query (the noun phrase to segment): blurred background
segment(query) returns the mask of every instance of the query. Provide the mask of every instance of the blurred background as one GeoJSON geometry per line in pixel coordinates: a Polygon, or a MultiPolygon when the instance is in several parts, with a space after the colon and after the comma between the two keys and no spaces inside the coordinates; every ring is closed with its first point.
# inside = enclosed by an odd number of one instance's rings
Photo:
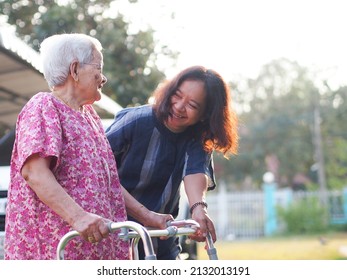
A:
{"type": "MultiPolygon", "coordinates": [[[[87,0],[0,0],[0,163],[3,167],[0,172],[0,210],[6,206],[1,190],[5,190],[8,179],[8,167],[11,148],[11,137],[19,111],[32,95],[47,88],[37,54],[40,42],[48,36],[58,33],[80,32],[99,38],[104,48],[104,73],[109,80],[103,89],[104,103],[95,106],[102,119],[111,119],[118,108],[145,104],[153,91],[164,79],[170,78],[185,67],[200,64],[218,71],[229,83],[235,108],[239,116],[240,149],[238,155],[227,160],[219,155],[214,155],[218,189],[208,194],[209,212],[216,225],[220,244],[235,246],[238,241],[246,249],[245,241],[259,242],[263,245],[271,238],[285,238],[287,245],[296,237],[310,236],[313,245],[334,252],[334,255],[295,257],[299,259],[330,258],[346,258],[347,234],[347,106],[347,42],[344,37],[346,22],[345,12],[347,4],[342,0],[301,1],[249,0],[199,0],[182,1],[110,0],[93,1],[87,0]]],[[[262,258],[269,249],[258,249],[258,258],[262,258]]],[[[239,254],[223,258],[244,258],[239,254]]],[[[291,258],[286,253],[277,258],[291,258]]],[[[234,247],[227,252],[237,252],[234,247]]]]}

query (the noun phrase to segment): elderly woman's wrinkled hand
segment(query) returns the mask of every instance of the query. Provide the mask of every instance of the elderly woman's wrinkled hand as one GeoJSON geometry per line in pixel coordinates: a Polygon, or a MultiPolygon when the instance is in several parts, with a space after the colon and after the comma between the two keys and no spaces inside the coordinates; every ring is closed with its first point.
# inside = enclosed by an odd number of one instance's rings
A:
{"type": "Polygon", "coordinates": [[[103,218],[102,217],[91,213],[86,212],[83,216],[76,220],[76,221],[73,225],[74,229],[79,232],[83,239],[89,242],[94,243],[101,241],[104,238],[108,237],[109,233],[109,229],[108,225],[109,221],[103,218]]]}
{"type": "MultiPolygon", "coordinates": [[[[168,221],[170,221],[174,220],[171,214],[162,214],[151,211],[150,212],[148,222],[149,223],[145,225],[148,227],[151,227],[159,229],[166,229],[168,221]]],[[[169,238],[167,237],[163,236],[158,238],[162,239],[160,240],[165,240],[169,238]]]]}
{"type": "Polygon", "coordinates": [[[167,227],[167,222],[170,221],[174,220],[171,214],[163,214],[152,211],[149,211],[149,214],[145,224],[146,227],[151,227],[159,229],[166,229],[167,227]]]}

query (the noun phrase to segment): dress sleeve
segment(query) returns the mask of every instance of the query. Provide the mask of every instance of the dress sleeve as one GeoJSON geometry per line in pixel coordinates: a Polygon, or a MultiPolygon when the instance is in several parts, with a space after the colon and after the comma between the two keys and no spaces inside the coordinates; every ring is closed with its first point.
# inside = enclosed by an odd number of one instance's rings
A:
{"type": "Polygon", "coordinates": [[[50,156],[57,157],[53,164],[52,169],[59,164],[59,157],[62,145],[62,131],[57,110],[49,98],[45,98],[44,94],[38,94],[27,103],[22,110],[18,118],[16,126],[16,143],[18,154],[18,162],[21,170],[26,160],[33,154],[39,154],[41,158],[50,156]]]}
{"type": "Polygon", "coordinates": [[[203,148],[199,141],[193,141],[189,143],[188,148],[186,153],[184,171],[183,176],[200,173],[202,173],[208,176],[209,182],[208,186],[208,190],[212,190],[216,187],[216,183],[214,171],[213,158],[213,153],[207,153],[203,148]]]}

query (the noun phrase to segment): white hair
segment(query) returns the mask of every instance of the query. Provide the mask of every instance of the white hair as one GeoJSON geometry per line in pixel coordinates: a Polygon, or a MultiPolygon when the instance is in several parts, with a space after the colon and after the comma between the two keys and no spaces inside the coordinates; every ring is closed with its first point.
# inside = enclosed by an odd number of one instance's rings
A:
{"type": "Polygon", "coordinates": [[[48,37],[40,44],[41,61],[43,65],[43,74],[51,90],[55,86],[64,84],[68,77],[70,64],[76,60],[81,63],[90,63],[93,59],[93,52],[96,50],[101,52],[102,46],[98,40],[90,36],[83,34],[61,34],[48,37]]]}

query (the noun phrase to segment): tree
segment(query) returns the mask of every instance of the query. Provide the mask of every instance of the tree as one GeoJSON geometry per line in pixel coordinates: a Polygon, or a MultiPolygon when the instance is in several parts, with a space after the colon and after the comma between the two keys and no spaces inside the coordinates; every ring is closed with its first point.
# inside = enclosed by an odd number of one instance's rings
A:
{"type": "Polygon", "coordinates": [[[237,101],[241,108],[251,108],[240,114],[240,146],[239,155],[230,161],[225,167],[224,173],[229,173],[239,180],[249,177],[260,187],[263,175],[267,171],[272,171],[275,175],[276,179],[280,186],[292,185],[296,174],[301,173],[307,174],[314,162],[314,150],[311,129],[313,122],[312,100],[317,97],[313,94],[318,92],[309,75],[309,71],[296,63],[285,59],[279,59],[271,62],[263,67],[259,76],[255,79],[250,79],[234,84],[233,91],[237,101]]]}
{"type": "Polygon", "coordinates": [[[273,172],[280,187],[287,186],[294,186],[297,178],[311,179],[309,187],[318,188],[319,176],[317,165],[321,167],[320,172],[324,172],[328,189],[339,189],[346,187],[347,177],[347,149],[347,135],[346,131],[347,115],[347,87],[341,87],[335,90],[330,89],[327,81],[316,81],[309,69],[302,67],[296,63],[285,59],[277,59],[265,65],[257,78],[240,80],[231,85],[233,95],[238,107],[242,109],[240,116],[240,147],[239,154],[228,162],[222,161],[216,156],[216,171],[227,180],[237,183],[242,186],[243,181],[258,187],[262,184],[262,176],[267,171],[273,172]],[[317,145],[317,139],[322,143],[317,145]]]}
{"type": "Polygon", "coordinates": [[[325,83],[327,86],[328,90],[321,108],[322,108],[322,132],[325,137],[323,142],[325,154],[326,171],[327,179],[327,184],[330,189],[341,189],[347,186],[347,141],[346,122],[347,124],[347,86],[341,87],[334,91],[325,83]]]}
{"type": "MultiPolygon", "coordinates": [[[[41,41],[48,36],[59,33],[68,33],[77,32],[92,35],[100,40],[104,48],[104,58],[105,64],[104,73],[108,79],[108,83],[104,86],[104,93],[125,107],[145,103],[160,81],[164,78],[164,74],[156,66],[157,55],[154,51],[155,44],[153,36],[153,30],[141,31],[134,35],[129,32],[129,25],[120,13],[113,18],[106,17],[105,13],[109,8],[112,0],[93,1],[83,0],[60,1],[56,0],[36,0],[32,1],[10,0],[3,0],[0,4],[0,9],[7,18],[9,23],[16,26],[18,35],[27,43],[37,50],[41,41]]],[[[174,59],[176,54],[163,45],[161,52],[174,59]]],[[[128,2],[136,4],[137,0],[128,2]]]]}

